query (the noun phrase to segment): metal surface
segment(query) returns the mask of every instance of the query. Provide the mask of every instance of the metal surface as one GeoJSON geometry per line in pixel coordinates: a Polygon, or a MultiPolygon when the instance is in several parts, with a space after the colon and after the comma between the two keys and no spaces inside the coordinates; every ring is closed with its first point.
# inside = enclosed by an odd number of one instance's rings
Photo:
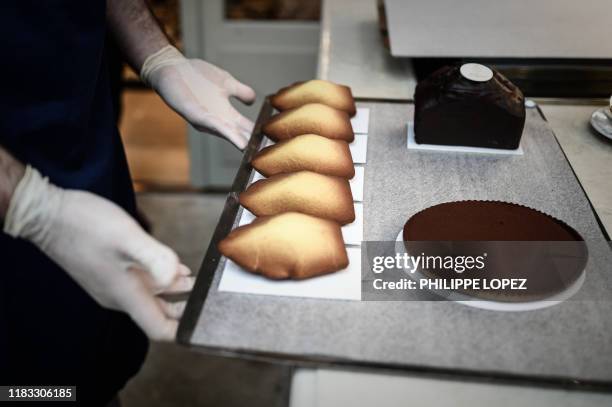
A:
{"type": "Polygon", "coordinates": [[[561,144],[562,150],[594,209],[596,215],[608,237],[612,234],[612,141],[606,139],[590,128],[589,119],[592,112],[603,105],[606,101],[587,101],[582,102],[572,100],[570,105],[566,99],[563,100],[547,100],[539,106],[555,133],[557,141],[561,144]]]}
{"type": "Polygon", "coordinates": [[[350,86],[354,97],[391,100],[408,100],[413,97],[416,81],[410,60],[393,58],[383,45],[381,35],[378,28],[376,0],[327,0],[322,2],[322,13],[317,77],[350,86]]]}
{"type": "MultiPolygon", "coordinates": [[[[383,312],[389,317],[403,311],[399,309],[393,311],[373,303],[322,301],[212,292],[219,279],[221,266],[216,244],[235,225],[238,208],[235,196],[229,198],[221,221],[212,241],[195,288],[180,326],[178,339],[181,343],[202,351],[220,354],[310,365],[333,365],[337,366],[394,369],[408,372],[438,376],[446,375],[465,380],[479,380],[583,388],[612,389],[610,381],[591,379],[580,379],[562,374],[527,374],[490,368],[470,369],[458,367],[449,368],[427,362],[405,363],[398,359],[394,362],[369,356],[363,357],[333,355],[325,351],[317,352],[312,350],[321,348],[340,340],[348,322],[352,321],[351,326],[365,328],[364,321],[351,319],[350,315],[383,312]],[[334,339],[330,340],[327,334],[315,334],[316,327],[329,323],[335,327],[334,339]],[[298,342],[314,341],[301,351],[298,342]],[[197,326],[200,336],[195,346],[193,335],[197,326]],[[252,325],[251,317],[265,323],[252,325]],[[219,323],[223,325],[223,333],[216,331],[219,323]],[[207,304],[207,298],[212,293],[213,303],[207,304]],[[257,343],[254,347],[248,344],[253,338],[257,343]],[[322,306],[328,317],[314,309],[321,311],[322,306]],[[287,318],[292,318],[292,323],[286,325],[287,318]],[[338,311],[347,319],[338,318],[338,311]],[[202,342],[202,334],[209,338],[202,342]],[[203,306],[207,310],[202,314],[203,306]],[[216,322],[211,324],[211,318],[216,322]]],[[[463,309],[449,308],[442,312],[434,312],[429,316],[445,326],[451,322],[447,318],[473,322],[473,312],[468,312],[463,309]]],[[[235,192],[240,191],[248,180],[249,169],[246,157],[234,187],[235,192]]],[[[385,132],[379,134],[375,127],[369,132],[381,138],[370,141],[375,149],[382,140],[388,137],[385,132]]],[[[258,124],[254,138],[260,138],[258,142],[251,142],[247,156],[251,156],[261,140],[258,124]]],[[[382,123],[392,117],[387,114],[378,116],[374,113],[372,120],[382,123]]],[[[392,111],[404,110],[404,105],[384,104],[392,111]]],[[[386,332],[393,336],[390,330],[377,326],[370,334],[386,332]]],[[[375,183],[384,190],[387,186],[379,180],[375,183]]],[[[490,319],[492,315],[479,314],[479,318],[490,319]]],[[[417,324],[414,332],[424,332],[417,324]]],[[[371,342],[372,338],[362,338],[361,341],[371,342]]],[[[381,237],[368,232],[375,240],[381,237]]],[[[553,312],[549,319],[555,319],[557,314],[553,312]]],[[[556,211],[548,204],[547,211],[556,211]]],[[[259,119],[259,124],[266,114],[262,113],[259,119]]],[[[366,230],[369,222],[366,214],[366,230]]],[[[359,353],[371,353],[362,349],[359,353]]],[[[359,330],[358,336],[366,332],[359,330]]],[[[431,308],[426,304],[422,304],[427,309],[431,308]]],[[[600,315],[598,310],[593,317],[600,315]]]]}
{"type": "Polygon", "coordinates": [[[426,2],[415,0],[385,0],[392,55],[399,57],[445,57],[574,58],[604,59],[612,56],[612,43],[609,29],[612,18],[612,6],[608,0],[585,0],[581,1],[563,0],[463,0],[459,6],[456,0],[430,0],[426,2]]]}

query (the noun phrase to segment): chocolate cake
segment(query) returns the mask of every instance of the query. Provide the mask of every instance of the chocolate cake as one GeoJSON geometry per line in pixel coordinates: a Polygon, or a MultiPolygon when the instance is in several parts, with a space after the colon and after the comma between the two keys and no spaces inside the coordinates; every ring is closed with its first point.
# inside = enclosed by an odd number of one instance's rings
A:
{"type": "Polygon", "coordinates": [[[514,291],[504,290],[460,290],[472,296],[499,301],[527,301],[547,298],[564,290],[577,280],[583,271],[587,261],[587,249],[580,235],[568,225],[546,214],[524,206],[505,202],[487,201],[463,201],[445,203],[430,207],[412,216],[406,223],[403,230],[403,239],[409,255],[442,256],[484,256],[485,268],[458,273],[440,268],[421,269],[422,274],[430,278],[438,278],[447,280],[480,278],[491,279],[526,279],[526,289],[514,291]]]}
{"type": "Polygon", "coordinates": [[[497,71],[478,64],[465,64],[460,67],[456,66],[443,67],[418,84],[415,93],[415,110],[414,121],[415,141],[420,144],[429,144],[480,147],[503,149],[518,149],[525,121],[524,97],[522,91],[497,71]]]}

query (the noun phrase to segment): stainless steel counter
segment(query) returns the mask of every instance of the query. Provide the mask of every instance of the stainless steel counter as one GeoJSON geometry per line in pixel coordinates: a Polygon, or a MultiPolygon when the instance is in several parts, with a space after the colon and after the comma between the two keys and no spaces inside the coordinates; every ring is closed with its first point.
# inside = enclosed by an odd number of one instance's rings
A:
{"type": "Polygon", "coordinates": [[[409,59],[400,60],[392,57],[382,45],[381,36],[378,30],[376,0],[333,0],[323,2],[320,37],[320,47],[317,71],[317,77],[351,86],[354,97],[393,100],[407,100],[412,98],[416,84],[416,79],[409,59]]]}
{"type": "Polygon", "coordinates": [[[605,138],[592,129],[589,123],[590,116],[595,109],[599,108],[603,104],[588,104],[584,105],[570,104],[549,104],[542,102],[540,106],[548,120],[585,191],[609,235],[612,235],[612,141],[605,138]]]}

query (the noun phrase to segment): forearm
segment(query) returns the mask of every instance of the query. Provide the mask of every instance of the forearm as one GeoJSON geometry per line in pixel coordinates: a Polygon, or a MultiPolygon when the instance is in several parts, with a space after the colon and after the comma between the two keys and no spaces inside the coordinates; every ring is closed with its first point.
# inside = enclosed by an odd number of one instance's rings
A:
{"type": "Polygon", "coordinates": [[[149,8],[145,0],[107,0],[107,20],[109,28],[128,62],[138,73],[147,57],[169,44],[168,40],[149,8]]]}
{"type": "Polygon", "coordinates": [[[9,205],[11,198],[19,182],[23,177],[25,170],[25,166],[17,160],[6,150],[0,145],[0,221],[4,221],[9,205]]]}

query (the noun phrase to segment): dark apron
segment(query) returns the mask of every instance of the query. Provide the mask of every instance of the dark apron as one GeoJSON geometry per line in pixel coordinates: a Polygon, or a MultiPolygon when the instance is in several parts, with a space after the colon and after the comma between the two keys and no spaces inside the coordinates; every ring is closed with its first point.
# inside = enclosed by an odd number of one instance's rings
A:
{"type": "MultiPolygon", "coordinates": [[[[105,0],[62,0],[56,1],[4,0],[0,6],[0,41],[2,54],[0,66],[0,144],[23,162],[30,164],[60,187],[87,190],[114,201],[135,217],[135,202],[124,152],[114,119],[104,52],[105,24],[105,0]]],[[[141,366],[147,349],[147,339],[125,314],[103,309],[65,273],[28,242],[13,239],[0,232],[0,385],[78,385],[77,397],[85,406],[105,405],[141,366]]]]}

